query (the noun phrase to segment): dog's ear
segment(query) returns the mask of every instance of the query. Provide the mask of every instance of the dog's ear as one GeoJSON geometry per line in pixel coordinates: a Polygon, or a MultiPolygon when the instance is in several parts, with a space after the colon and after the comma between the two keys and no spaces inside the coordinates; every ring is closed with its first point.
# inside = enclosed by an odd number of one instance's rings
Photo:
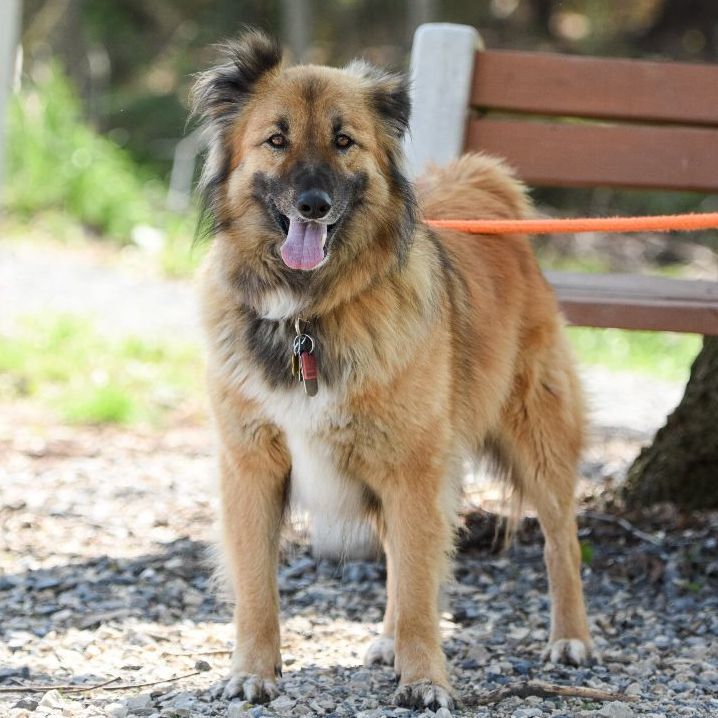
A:
{"type": "Polygon", "coordinates": [[[227,223],[224,188],[230,169],[230,154],[226,135],[233,121],[240,115],[256,88],[258,82],[269,73],[280,69],[282,58],[281,46],[277,42],[258,30],[250,29],[240,35],[238,39],[223,45],[223,62],[198,76],[191,95],[192,105],[191,116],[200,119],[207,144],[207,154],[198,186],[201,208],[195,240],[214,234],[227,223]]]}
{"type": "Polygon", "coordinates": [[[381,115],[391,126],[398,137],[403,137],[409,127],[411,104],[408,79],[403,75],[393,74],[383,76],[377,84],[374,99],[377,109],[381,115]]]}
{"type": "Polygon", "coordinates": [[[358,60],[350,63],[346,70],[363,78],[369,82],[372,101],[377,112],[384,121],[393,135],[399,139],[408,131],[411,109],[411,104],[409,90],[409,81],[403,74],[386,72],[362,60],[358,60]]]}
{"type": "Polygon", "coordinates": [[[260,78],[270,72],[279,68],[282,60],[282,50],[278,42],[257,29],[249,29],[242,33],[236,40],[228,42],[221,46],[223,62],[215,67],[198,75],[191,94],[192,106],[192,116],[198,117],[207,122],[224,122],[236,117],[250,96],[260,78]]]}

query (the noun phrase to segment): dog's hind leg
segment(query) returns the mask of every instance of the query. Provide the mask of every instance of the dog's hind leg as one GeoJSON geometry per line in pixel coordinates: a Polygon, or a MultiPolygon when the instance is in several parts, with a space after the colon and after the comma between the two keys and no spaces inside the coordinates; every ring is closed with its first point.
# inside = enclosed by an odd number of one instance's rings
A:
{"type": "Polygon", "coordinates": [[[549,370],[544,366],[532,366],[517,382],[517,390],[505,410],[502,423],[501,445],[508,461],[515,490],[535,508],[545,539],[544,556],[548,574],[551,603],[551,631],[545,657],[555,663],[560,662],[580,665],[590,658],[591,645],[580,574],[581,561],[575,516],[575,488],[578,459],[582,443],[583,413],[579,387],[572,370],[556,357],[558,368],[549,370]]]}

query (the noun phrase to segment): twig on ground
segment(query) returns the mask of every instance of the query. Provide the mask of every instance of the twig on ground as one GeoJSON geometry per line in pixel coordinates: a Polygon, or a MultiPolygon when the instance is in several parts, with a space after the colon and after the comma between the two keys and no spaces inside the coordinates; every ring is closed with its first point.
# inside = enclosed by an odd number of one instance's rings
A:
{"type": "Polygon", "coordinates": [[[638,701],[637,697],[628,695],[624,693],[611,692],[592,688],[545,683],[540,681],[529,681],[511,685],[507,685],[485,694],[472,696],[463,700],[463,704],[470,707],[497,703],[511,697],[526,698],[530,696],[535,696],[543,698],[556,697],[575,697],[598,701],[616,701],[633,702],[638,701]]]}
{"type": "Polygon", "coordinates": [[[25,692],[46,692],[52,690],[77,693],[101,689],[109,691],[124,690],[154,686],[160,684],[178,681],[194,676],[199,675],[203,671],[196,671],[185,674],[166,679],[137,683],[114,685],[109,685],[121,679],[116,677],[100,683],[85,686],[78,684],[56,685],[32,685],[0,686],[0,693],[25,692]]]}
{"type": "Polygon", "coordinates": [[[195,671],[166,679],[141,683],[125,684],[107,687],[106,690],[121,690],[153,686],[164,683],[174,682],[198,675],[203,671],[195,671]]]}
{"type": "Polygon", "coordinates": [[[215,650],[204,650],[182,652],[165,651],[161,654],[166,656],[181,657],[207,656],[214,655],[227,655],[232,653],[232,649],[219,649],[215,650]]]}
{"type": "Polygon", "coordinates": [[[25,692],[46,692],[52,690],[57,690],[67,692],[84,692],[104,688],[110,684],[120,680],[118,676],[99,683],[90,685],[70,684],[58,684],[54,685],[32,684],[19,684],[15,686],[0,686],[0,693],[25,692]]]}
{"type": "Polygon", "coordinates": [[[627,520],[621,517],[603,513],[587,511],[583,513],[585,517],[606,523],[613,523],[618,525],[630,534],[643,541],[658,547],[662,547],[664,542],[647,533],[642,531],[634,526],[627,520]]]}

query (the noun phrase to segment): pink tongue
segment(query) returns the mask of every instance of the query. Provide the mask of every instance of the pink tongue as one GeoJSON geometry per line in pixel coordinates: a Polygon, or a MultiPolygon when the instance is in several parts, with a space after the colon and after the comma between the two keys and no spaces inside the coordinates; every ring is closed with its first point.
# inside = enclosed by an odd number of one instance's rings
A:
{"type": "Polygon", "coordinates": [[[324,258],[323,246],[327,235],[327,225],[314,222],[306,222],[290,219],[289,228],[286,240],[282,245],[280,251],[283,260],[287,266],[293,269],[310,270],[314,268],[322,262],[324,258]]]}

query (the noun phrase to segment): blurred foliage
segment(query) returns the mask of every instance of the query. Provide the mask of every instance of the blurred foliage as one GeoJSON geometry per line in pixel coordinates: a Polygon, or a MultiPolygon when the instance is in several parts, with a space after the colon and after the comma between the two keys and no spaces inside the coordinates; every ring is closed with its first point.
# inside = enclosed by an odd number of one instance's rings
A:
{"type": "Polygon", "coordinates": [[[198,346],[159,339],[152,341],[135,337],[109,337],[98,332],[88,318],[80,316],[43,314],[24,318],[11,336],[0,335],[0,401],[30,400],[57,412],[67,421],[81,423],[141,423],[161,425],[174,417],[195,413],[202,402],[201,362],[198,346]]]}
{"type": "Polygon", "coordinates": [[[42,213],[63,213],[81,223],[85,230],[127,244],[140,227],[156,227],[160,234],[160,244],[170,275],[182,274],[195,263],[189,244],[194,224],[194,212],[181,216],[165,210],[166,187],[163,181],[136,161],[129,151],[119,146],[111,134],[104,136],[91,127],[83,117],[78,95],[57,63],[51,63],[36,71],[34,81],[25,83],[21,92],[13,97],[8,116],[8,180],[3,197],[5,205],[17,218],[35,218],[42,213]]]}
{"type": "Polygon", "coordinates": [[[127,239],[134,225],[152,222],[156,205],[161,198],[161,186],[151,180],[151,175],[137,167],[131,156],[109,139],[98,134],[83,122],[79,104],[71,87],[57,66],[51,65],[40,82],[26,85],[10,106],[8,130],[8,184],[5,197],[8,208],[21,215],[31,216],[39,211],[55,208],[62,208],[99,233],[127,239]]]}

